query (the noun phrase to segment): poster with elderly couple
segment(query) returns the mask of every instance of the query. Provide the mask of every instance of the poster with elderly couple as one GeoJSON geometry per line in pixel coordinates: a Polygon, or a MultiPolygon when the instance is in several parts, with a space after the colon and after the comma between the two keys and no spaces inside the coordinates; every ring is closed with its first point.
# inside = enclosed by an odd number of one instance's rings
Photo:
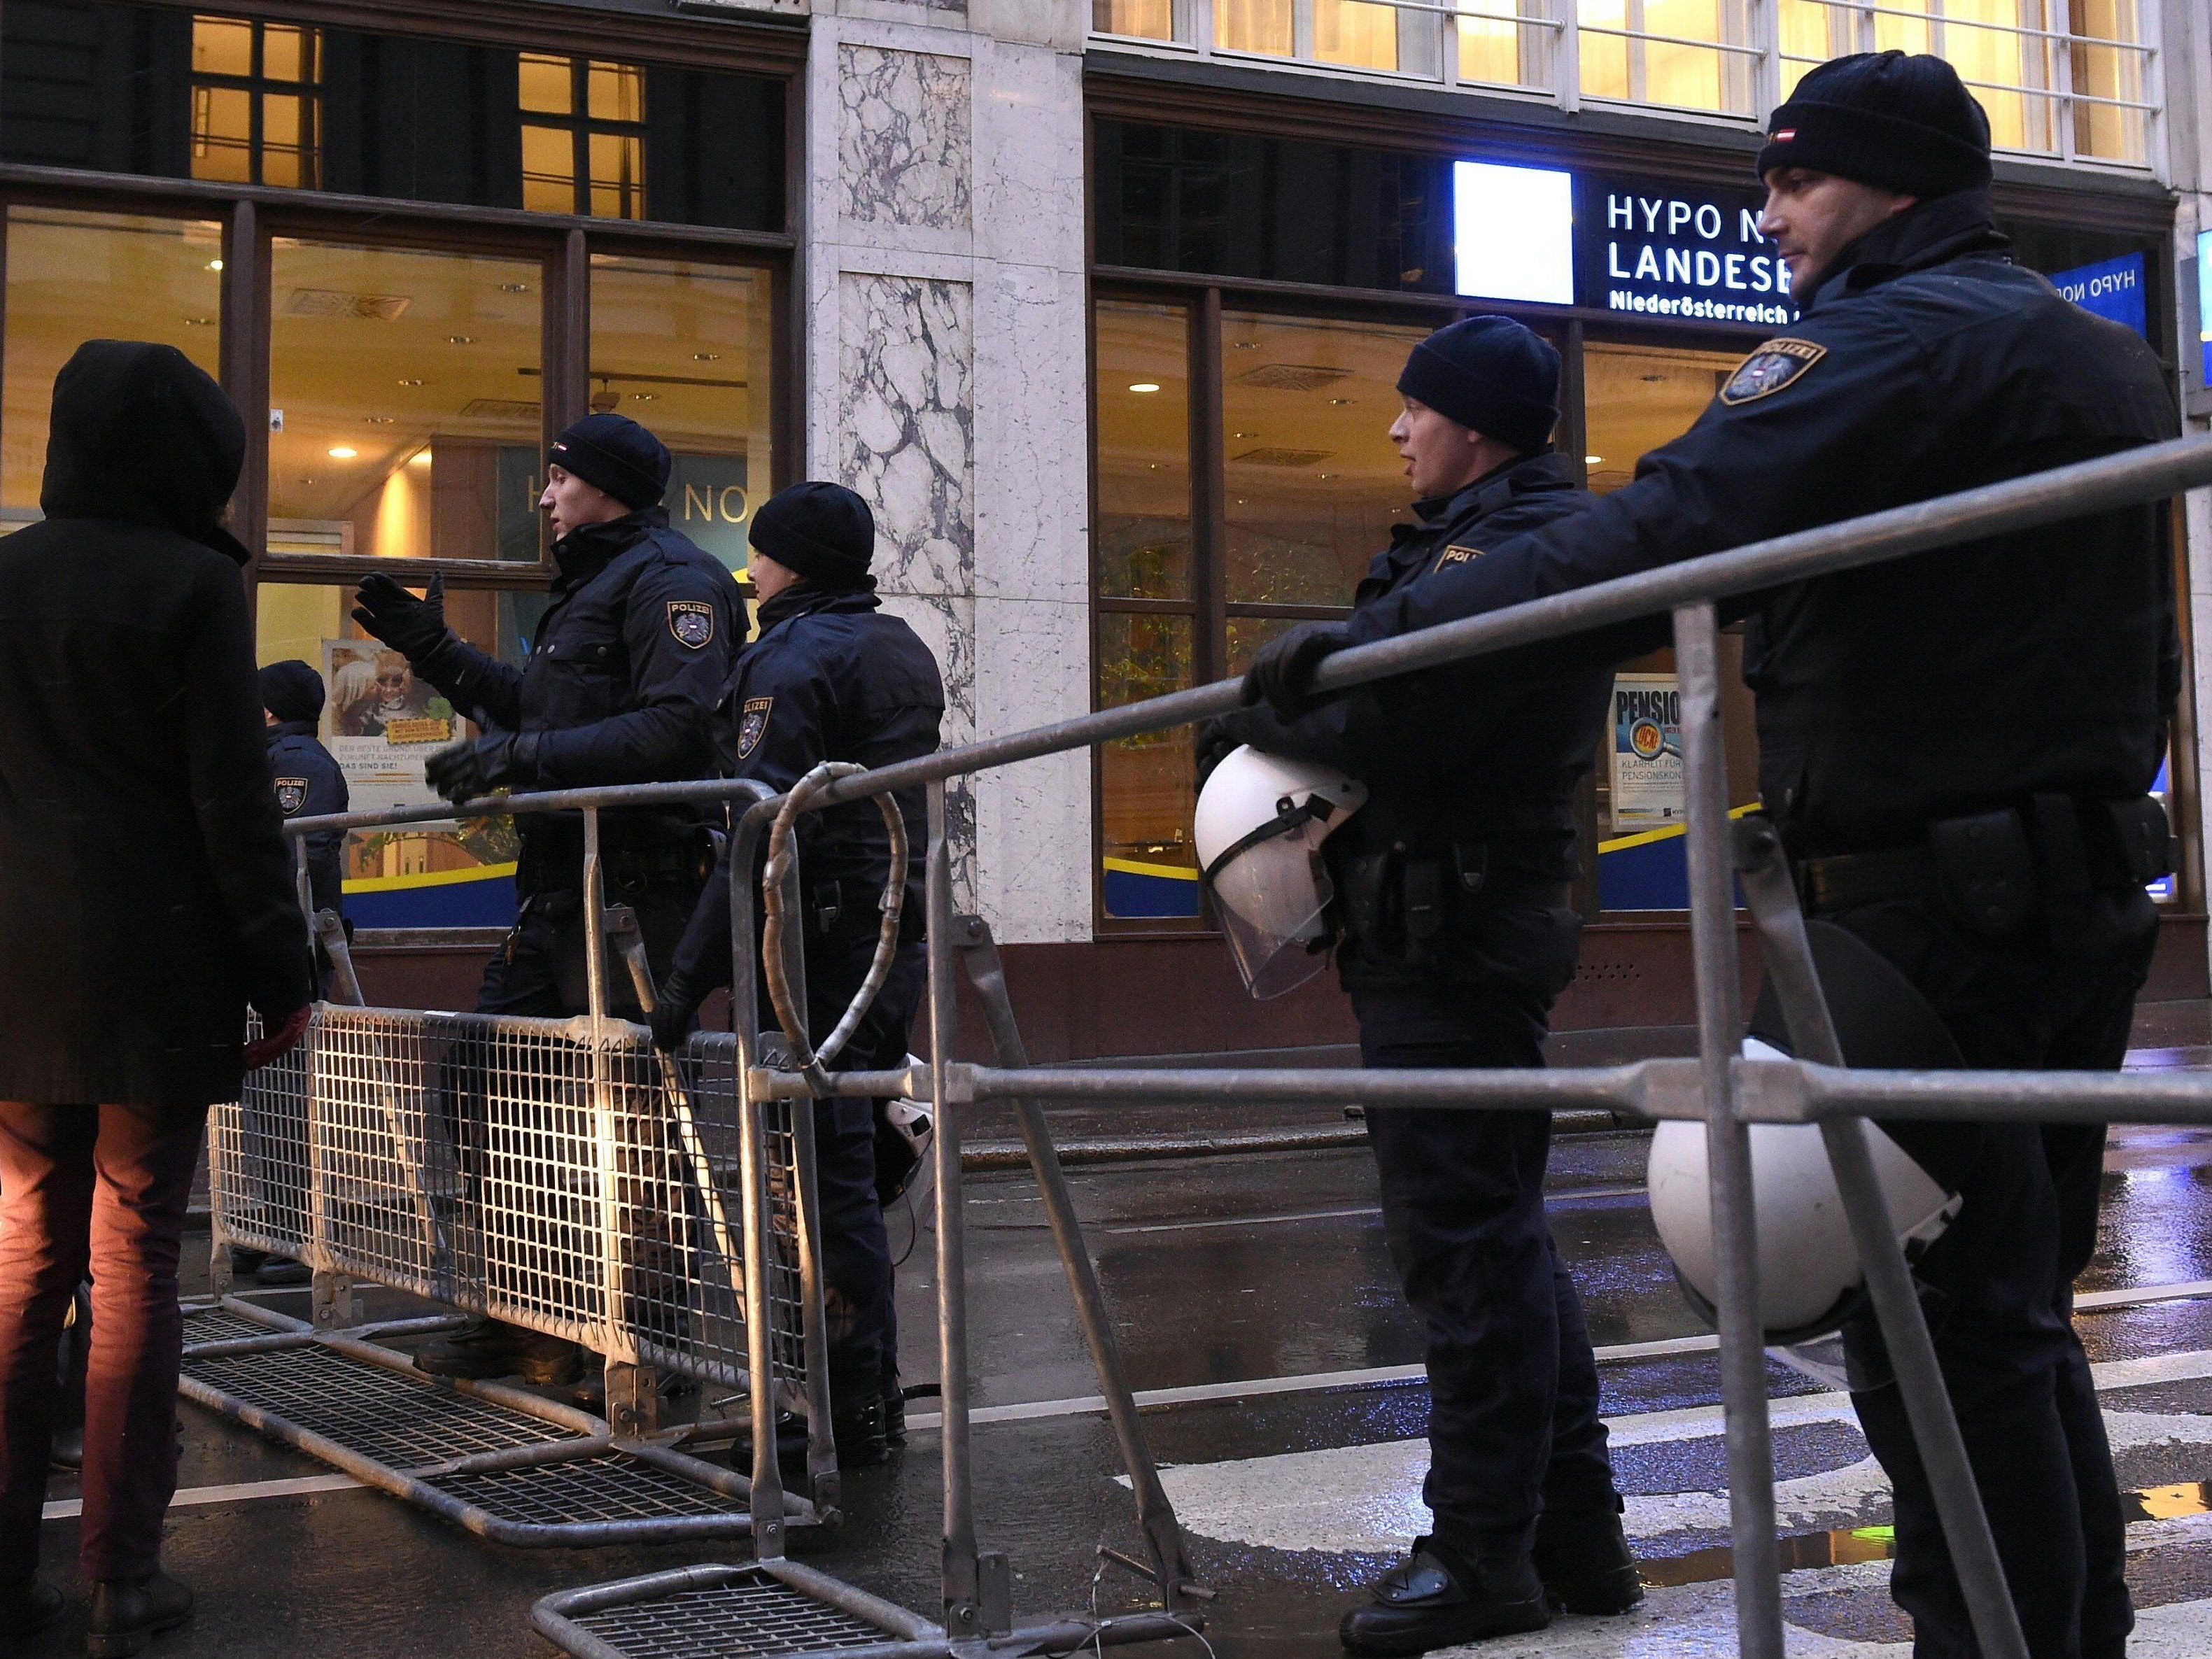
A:
{"type": "Polygon", "coordinates": [[[322,670],[328,693],[323,720],[323,738],[345,775],[353,811],[374,811],[428,804],[438,799],[425,777],[425,761],[437,749],[471,733],[442,693],[415,675],[404,656],[374,640],[325,640],[321,642],[322,670]]]}

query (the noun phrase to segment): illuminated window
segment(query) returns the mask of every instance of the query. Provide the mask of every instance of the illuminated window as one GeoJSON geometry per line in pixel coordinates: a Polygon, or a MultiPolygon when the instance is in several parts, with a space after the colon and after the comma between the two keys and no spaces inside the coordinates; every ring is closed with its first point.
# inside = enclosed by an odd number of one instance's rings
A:
{"type": "Polygon", "coordinates": [[[1950,61],[1987,112],[1996,149],[2144,164],[2148,155],[2147,47],[2140,0],[1781,0],[1781,84],[1785,97],[1808,71],[1829,58],[1855,52],[1888,50],[1935,53],[1950,61]]]}
{"type": "Polygon", "coordinates": [[[1150,40],[1170,40],[1176,38],[1174,0],[1092,0],[1092,28],[1098,33],[1150,40]]]}
{"type": "Polygon", "coordinates": [[[196,15],[192,24],[191,172],[197,179],[311,189],[319,185],[319,151],[321,68],[319,33],[313,27],[196,15]]]}
{"type": "Polygon", "coordinates": [[[1578,17],[1583,92],[1589,97],[1672,106],[1711,113],[1749,114],[1753,110],[1753,65],[1760,54],[1752,44],[1747,0],[1582,0],[1578,17]]]}
{"type": "Polygon", "coordinates": [[[1543,27],[1528,27],[1530,22],[1540,24],[1547,19],[1544,0],[1457,0],[1456,29],[1459,56],[1458,76],[1462,82],[1486,82],[1510,86],[1542,85],[1549,77],[1551,33],[1543,27]]]}
{"type": "Polygon", "coordinates": [[[645,76],[641,67],[601,60],[524,52],[520,58],[520,106],[524,118],[521,133],[524,207],[532,210],[624,219],[645,218],[645,76]]]}

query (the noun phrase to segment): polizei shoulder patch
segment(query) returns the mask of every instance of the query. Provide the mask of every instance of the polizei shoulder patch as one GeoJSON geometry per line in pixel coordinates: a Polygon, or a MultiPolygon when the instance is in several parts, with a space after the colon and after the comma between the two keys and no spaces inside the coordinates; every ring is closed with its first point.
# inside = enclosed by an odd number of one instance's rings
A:
{"type": "Polygon", "coordinates": [[[767,729],[772,708],[773,697],[747,699],[744,703],[737,734],[739,759],[749,758],[759,744],[767,729]]]}
{"type": "Polygon", "coordinates": [[[305,804],[309,787],[308,779],[301,777],[277,777],[275,781],[276,798],[282,812],[285,817],[295,816],[305,804]]]}
{"type": "Polygon", "coordinates": [[[1769,340],[1747,356],[1718,394],[1723,404],[1736,405],[1770,396],[1794,382],[1826,355],[1827,347],[1815,343],[1786,337],[1769,340]]]}
{"type": "Polygon", "coordinates": [[[713,607],[705,602],[674,600],[667,604],[668,623],[672,633],[680,643],[693,650],[702,648],[713,639],[715,630],[715,619],[713,607]]]}

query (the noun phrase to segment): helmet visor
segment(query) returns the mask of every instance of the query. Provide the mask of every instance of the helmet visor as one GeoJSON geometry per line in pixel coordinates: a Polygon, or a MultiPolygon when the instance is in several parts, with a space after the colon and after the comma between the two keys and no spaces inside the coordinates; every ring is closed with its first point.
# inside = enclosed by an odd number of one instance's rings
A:
{"type": "Polygon", "coordinates": [[[1273,837],[1244,848],[1210,878],[1216,911],[1238,968],[1254,1000],[1267,1000],[1285,994],[1320,973],[1326,965],[1328,933],[1323,918],[1334,890],[1320,857],[1300,836],[1273,837]]]}

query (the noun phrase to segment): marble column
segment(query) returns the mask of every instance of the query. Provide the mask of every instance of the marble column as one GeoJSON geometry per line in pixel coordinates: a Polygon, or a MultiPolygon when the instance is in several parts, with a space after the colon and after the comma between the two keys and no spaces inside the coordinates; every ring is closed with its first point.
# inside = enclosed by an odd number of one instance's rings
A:
{"type": "MultiPolygon", "coordinates": [[[[946,678],[948,743],[1010,731],[1082,711],[1090,705],[1088,453],[1081,60],[1085,0],[815,0],[807,76],[807,185],[804,212],[809,475],[838,478],[866,496],[879,520],[878,577],[889,607],[912,623],[937,653],[946,678]]],[[[1088,939],[1091,915],[1091,764],[1086,754],[1051,758],[959,783],[953,795],[957,902],[977,907],[1010,943],[1088,939]]]]}

